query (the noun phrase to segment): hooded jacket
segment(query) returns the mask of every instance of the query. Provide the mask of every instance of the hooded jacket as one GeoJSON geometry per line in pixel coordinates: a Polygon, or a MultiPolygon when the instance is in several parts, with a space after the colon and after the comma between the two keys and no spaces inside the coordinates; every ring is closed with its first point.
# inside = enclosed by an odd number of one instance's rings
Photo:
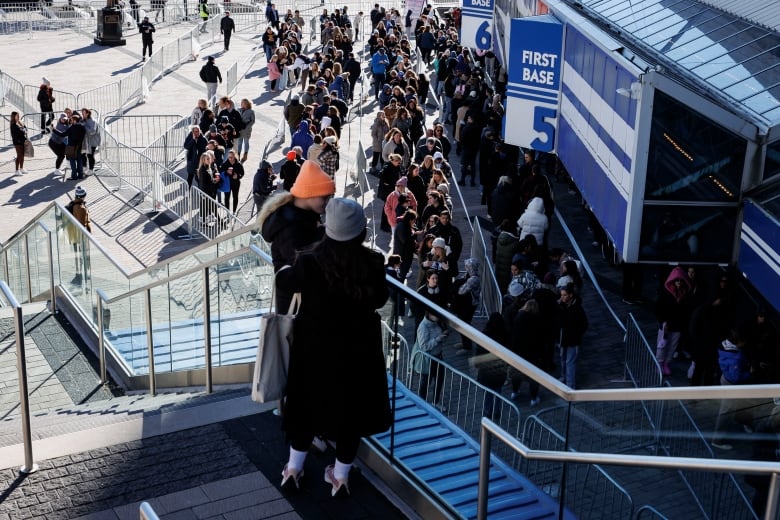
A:
{"type": "Polygon", "coordinates": [[[300,146],[302,150],[302,157],[307,160],[308,156],[308,150],[314,142],[314,138],[309,131],[309,123],[306,119],[300,122],[299,129],[294,134],[291,141],[290,147],[300,146]]]}
{"type": "Polygon", "coordinates": [[[299,208],[294,205],[294,197],[289,192],[281,191],[272,195],[262,207],[258,217],[258,221],[263,239],[271,244],[271,254],[275,271],[279,270],[283,265],[293,265],[298,252],[304,249],[323,238],[325,228],[320,223],[320,215],[315,212],[299,208]]]}
{"type": "Polygon", "coordinates": [[[751,379],[750,363],[744,352],[736,345],[727,339],[722,342],[718,352],[718,358],[719,366],[725,379],[732,384],[745,384],[751,379]]]}
{"type": "Polygon", "coordinates": [[[481,264],[477,258],[469,258],[464,262],[466,273],[466,280],[458,289],[457,294],[463,296],[470,295],[471,301],[471,305],[478,306],[480,302],[481,286],[481,280],[479,272],[481,264]]]}
{"type": "Polygon", "coordinates": [[[660,326],[667,323],[667,331],[672,332],[682,332],[688,325],[690,314],[692,310],[689,304],[690,284],[686,272],[679,266],[674,268],[667,278],[664,284],[664,288],[660,291],[655,310],[657,320],[660,326]],[[678,289],[675,283],[678,279],[681,283],[678,289]]]}
{"type": "Polygon", "coordinates": [[[384,136],[389,132],[389,126],[386,120],[381,118],[377,115],[371,127],[372,145],[372,151],[381,153],[384,136]]]}
{"type": "Polygon", "coordinates": [[[520,250],[520,243],[518,237],[509,231],[501,231],[497,238],[495,252],[495,274],[497,283],[501,294],[506,294],[511,278],[511,269],[512,259],[520,250]]]}
{"type": "Polygon", "coordinates": [[[544,213],[544,203],[542,199],[538,197],[534,197],[529,203],[523,215],[518,219],[517,224],[520,231],[519,239],[522,240],[529,235],[534,235],[538,244],[544,244],[544,234],[549,228],[549,222],[547,217],[544,213]]]}

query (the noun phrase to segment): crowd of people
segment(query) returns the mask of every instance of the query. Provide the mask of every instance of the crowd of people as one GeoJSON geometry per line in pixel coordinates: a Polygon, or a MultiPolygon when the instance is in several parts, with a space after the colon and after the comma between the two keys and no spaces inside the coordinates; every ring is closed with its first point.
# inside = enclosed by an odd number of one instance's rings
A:
{"type": "MultiPolygon", "coordinates": [[[[308,55],[302,48],[304,20],[297,9],[281,15],[269,1],[262,41],[271,92],[296,89],[282,112],[290,133],[290,145],[278,170],[267,157],[261,157],[251,185],[262,237],[269,243],[277,278],[276,309],[287,309],[295,291],[303,294],[290,370],[290,388],[281,408],[291,446],[282,485],[298,487],[308,447],[319,434],[337,442],[336,460],[324,475],[334,495],[348,492],[348,477],[359,437],[387,427],[386,391],[378,341],[357,359],[354,338],[374,337],[379,330],[375,314],[389,296],[381,275],[388,274],[413,288],[420,297],[470,323],[481,301],[485,272],[481,259],[464,255],[464,238],[453,217],[459,212],[452,199],[454,184],[481,188],[481,200],[495,228],[490,259],[502,298],[502,311],[489,317],[484,333],[547,373],[556,373],[556,358],[562,383],[577,389],[577,359],[590,324],[581,300],[585,283],[582,262],[549,241],[555,205],[546,158],[501,141],[504,72],[490,52],[474,52],[458,42],[457,16],[442,22],[428,5],[417,19],[376,5],[366,18],[361,11],[353,17],[346,7],[319,15],[319,46],[308,55]],[[388,252],[382,269],[378,255],[363,248],[366,218],[362,207],[344,199],[332,199],[341,165],[340,139],[365,65],[371,82],[376,112],[371,117],[371,171],[377,177],[375,195],[380,204],[380,230],[388,234],[388,252]],[[369,416],[356,418],[355,410],[366,409],[367,397],[353,400],[357,383],[346,383],[359,369],[361,359],[371,366],[361,388],[372,387],[370,402],[381,405],[369,416]],[[440,118],[432,121],[425,108],[432,92],[442,100],[440,118]],[[370,21],[365,47],[371,59],[361,64],[358,30],[370,21]],[[340,315],[360,316],[361,331],[342,331],[340,315]],[[333,392],[312,392],[303,381],[328,389],[333,392]],[[335,339],[322,344],[323,330],[335,339]]],[[[725,275],[713,292],[697,279],[695,268],[675,268],[670,272],[657,298],[657,360],[664,374],[670,375],[672,359],[689,358],[691,384],[737,384],[776,381],[775,339],[762,313],[738,327],[733,323],[735,296],[725,275]]],[[[211,55],[199,73],[207,91],[191,112],[191,127],[183,143],[188,186],[197,185],[207,197],[200,209],[201,225],[219,225],[218,202],[236,213],[256,116],[251,100],[216,95],[223,76],[211,55]]],[[[54,121],[52,89],[48,82],[40,86],[41,122],[55,156],[55,174],[68,158],[74,180],[91,174],[101,138],[87,108],[78,113],[66,110],[54,121]]],[[[411,366],[419,377],[420,394],[445,412],[443,362],[451,328],[435,307],[409,301],[409,317],[414,318],[411,366]]],[[[452,352],[473,357],[478,381],[500,394],[508,381],[510,400],[519,399],[525,378],[461,335],[452,352]]],[[[26,130],[17,112],[10,117],[17,175],[23,175],[26,130]]],[[[719,414],[714,445],[726,449],[722,423],[733,408],[725,401],[719,414]]],[[[221,25],[227,52],[234,27],[227,11],[221,25]]],[[[529,379],[530,407],[540,404],[539,384],[529,379]]],[[[408,303],[393,295],[394,312],[403,315],[408,303]]]]}

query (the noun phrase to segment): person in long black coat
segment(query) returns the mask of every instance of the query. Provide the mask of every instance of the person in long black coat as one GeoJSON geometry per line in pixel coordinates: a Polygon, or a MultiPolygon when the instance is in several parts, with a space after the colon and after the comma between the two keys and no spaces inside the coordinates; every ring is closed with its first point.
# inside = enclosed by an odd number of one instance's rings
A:
{"type": "Polygon", "coordinates": [[[332,485],[332,496],[348,491],[348,475],[361,438],[386,431],[392,424],[382,343],[380,316],[376,310],[382,307],[389,297],[382,255],[363,246],[366,233],[366,217],[361,205],[352,199],[334,198],[326,206],[326,237],[310,251],[299,255],[291,269],[284,269],[277,273],[276,282],[280,289],[301,293],[301,302],[295,321],[281,425],[291,443],[290,457],[283,471],[283,486],[289,482],[297,483],[303,471],[305,457],[315,435],[320,434],[336,442],[336,462],[325,470],[325,480],[332,485]]]}

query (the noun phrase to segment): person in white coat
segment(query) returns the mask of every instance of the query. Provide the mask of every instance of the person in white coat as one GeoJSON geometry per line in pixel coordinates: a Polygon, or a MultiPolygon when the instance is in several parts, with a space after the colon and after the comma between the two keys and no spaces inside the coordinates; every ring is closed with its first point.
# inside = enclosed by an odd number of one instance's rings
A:
{"type": "Polygon", "coordinates": [[[549,229],[549,221],[544,212],[544,203],[542,198],[534,197],[529,203],[526,209],[517,222],[519,233],[519,240],[523,240],[527,235],[534,235],[538,244],[543,244],[545,232],[549,229]]]}

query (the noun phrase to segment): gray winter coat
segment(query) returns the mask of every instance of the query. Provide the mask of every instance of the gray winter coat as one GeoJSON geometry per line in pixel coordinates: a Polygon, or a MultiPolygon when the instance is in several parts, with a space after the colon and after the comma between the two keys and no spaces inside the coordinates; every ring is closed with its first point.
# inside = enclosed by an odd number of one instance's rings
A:
{"type": "Polygon", "coordinates": [[[101,138],[97,124],[93,119],[89,118],[84,120],[82,124],[85,128],[86,133],[82,149],[86,154],[93,154],[100,145],[101,143],[101,138]]]}

